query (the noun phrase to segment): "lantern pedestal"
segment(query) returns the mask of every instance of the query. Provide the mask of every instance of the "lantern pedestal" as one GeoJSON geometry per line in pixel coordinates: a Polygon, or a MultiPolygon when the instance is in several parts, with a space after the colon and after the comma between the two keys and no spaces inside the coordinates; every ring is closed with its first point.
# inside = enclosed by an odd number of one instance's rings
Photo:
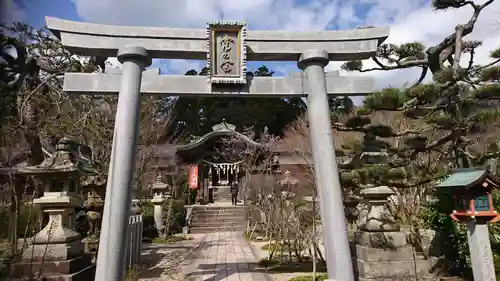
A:
{"type": "Polygon", "coordinates": [[[72,209],[79,200],[75,197],[67,196],[55,197],[45,196],[34,200],[34,204],[38,204],[49,216],[49,220],[46,226],[32,238],[32,245],[23,251],[22,262],[12,265],[12,273],[14,277],[25,277],[30,273],[34,276],[40,275],[47,278],[46,280],[90,280],[93,276],[95,272],[95,268],[92,264],[92,257],[84,253],[84,245],[81,239],[80,234],[67,227],[72,217],[72,209]]]}
{"type": "Polygon", "coordinates": [[[466,220],[469,247],[473,272],[474,280],[491,281],[495,281],[496,277],[494,269],[493,257],[490,243],[488,226],[486,222],[480,222],[473,219],[466,220]]]}
{"type": "Polygon", "coordinates": [[[395,223],[394,219],[387,208],[388,197],[394,193],[390,188],[383,186],[364,189],[361,193],[365,200],[368,209],[361,213],[364,217],[359,220],[363,223],[359,226],[361,231],[356,232],[354,236],[354,246],[351,250],[353,255],[357,258],[357,270],[360,281],[405,280],[412,280],[416,277],[421,278],[429,275],[430,264],[428,260],[418,258],[415,260],[413,247],[407,244],[406,233],[400,232],[400,226],[395,223]]]}
{"type": "Polygon", "coordinates": [[[155,226],[158,232],[159,237],[164,238],[165,236],[165,225],[163,219],[163,211],[164,213],[163,207],[164,199],[155,197],[151,201],[154,205],[154,210],[153,215],[155,223],[155,226]]]}
{"type": "Polygon", "coordinates": [[[90,227],[90,232],[87,237],[86,236],[83,240],[85,247],[85,251],[88,252],[93,253],[97,253],[99,244],[100,230],[101,213],[94,211],[87,211],[86,214],[88,221],[89,219],[90,227]]]}

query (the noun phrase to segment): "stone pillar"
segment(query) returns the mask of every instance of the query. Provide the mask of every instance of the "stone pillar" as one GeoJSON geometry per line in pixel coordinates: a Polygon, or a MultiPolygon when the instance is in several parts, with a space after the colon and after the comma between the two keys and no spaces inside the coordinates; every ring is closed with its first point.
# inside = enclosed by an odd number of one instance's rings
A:
{"type": "Polygon", "coordinates": [[[183,228],[183,234],[185,235],[189,234],[191,225],[191,220],[193,212],[193,205],[184,205],[184,206],[186,210],[185,225],[183,228]]]}
{"type": "Polygon", "coordinates": [[[488,226],[486,222],[479,222],[471,218],[467,222],[467,227],[468,241],[473,273],[474,281],[495,281],[496,279],[493,257],[490,243],[488,226]]]}
{"type": "Polygon", "coordinates": [[[388,197],[395,194],[389,187],[383,186],[366,188],[360,192],[364,198],[369,211],[364,212],[365,218],[359,221],[363,223],[359,226],[360,230],[355,233],[355,249],[354,256],[357,257],[357,269],[359,277],[359,281],[406,280],[415,280],[415,276],[419,280],[429,275],[430,262],[422,258],[415,259],[413,247],[407,244],[406,233],[400,231],[400,226],[396,224],[388,208],[388,197]]]}
{"type": "Polygon", "coordinates": [[[124,279],[127,235],[123,235],[127,232],[131,199],[132,178],[134,173],[136,159],[136,149],[139,135],[140,115],[140,93],[142,74],[143,70],[153,62],[144,48],[136,46],[129,46],[119,49],[117,57],[122,64],[121,87],[119,95],[110,164],[107,183],[105,203],[97,263],[96,280],[120,281],[124,279]]]}
{"type": "Polygon", "coordinates": [[[328,276],[330,280],[354,281],[354,276],[347,230],[345,219],[341,189],[335,153],[334,149],[330,115],[330,111],[326,89],[326,82],[324,68],[329,62],[328,53],[323,50],[308,50],[301,55],[298,62],[298,67],[304,71],[307,77],[308,85],[308,114],[316,184],[320,201],[320,211],[322,220],[328,276]]]}

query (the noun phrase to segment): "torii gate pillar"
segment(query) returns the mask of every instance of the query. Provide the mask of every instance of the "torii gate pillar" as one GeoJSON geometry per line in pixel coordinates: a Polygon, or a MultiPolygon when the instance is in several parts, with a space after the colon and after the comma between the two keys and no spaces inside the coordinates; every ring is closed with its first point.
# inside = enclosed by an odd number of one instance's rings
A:
{"type": "Polygon", "coordinates": [[[344,212],[344,208],[332,134],[331,123],[324,68],[329,62],[327,51],[314,49],[303,52],[298,62],[298,67],[305,71],[309,87],[307,102],[307,106],[311,145],[314,163],[315,181],[320,201],[320,210],[322,221],[328,276],[332,280],[354,280],[354,275],[344,212]]]}
{"type": "Polygon", "coordinates": [[[131,189],[135,167],[137,146],[140,129],[140,93],[142,74],[144,69],[152,64],[152,59],[144,48],[136,46],[130,46],[119,49],[117,56],[119,62],[123,64],[122,71],[121,89],[119,95],[115,123],[112,149],[107,182],[105,202],[113,202],[113,204],[105,204],[103,212],[103,218],[101,230],[101,236],[97,260],[102,263],[97,263],[96,272],[96,280],[124,280],[127,252],[128,226],[131,204],[131,189]]]}

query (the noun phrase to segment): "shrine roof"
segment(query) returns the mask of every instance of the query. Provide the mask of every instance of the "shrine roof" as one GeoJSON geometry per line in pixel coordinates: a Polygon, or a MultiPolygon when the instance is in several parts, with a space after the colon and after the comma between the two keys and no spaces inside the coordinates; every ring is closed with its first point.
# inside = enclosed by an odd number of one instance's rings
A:
{"type": "Polygon", "coordinates": [[[497,186],[500,185],[500,180],[490,173],[487,169],[481,168],[468,168],[466,169],[459,169],[454,172],[447,178],[444,181],[437,185],[437,187],[444,188],[464,188],[466,189],[480,184],[486,179],[488,179],[497,186]]]}
{"type": "Polygon", "coordinates": [[[219,124],[217,124],[212,127],[212,131],[200,137],[193,137],[192,141],[186,144],[180,144],[174,146],[177,152],[187,151],[192,150],[196,148],[201,146],[211,139],[217,137],[222,137],[226,136],[231,137],[235,137],[243,141],[245,144],[256,147],[261,147],[262,145],[244,134],[236,131],[236,126],[226,123],[224,119],[223,122],[219,124]]]}

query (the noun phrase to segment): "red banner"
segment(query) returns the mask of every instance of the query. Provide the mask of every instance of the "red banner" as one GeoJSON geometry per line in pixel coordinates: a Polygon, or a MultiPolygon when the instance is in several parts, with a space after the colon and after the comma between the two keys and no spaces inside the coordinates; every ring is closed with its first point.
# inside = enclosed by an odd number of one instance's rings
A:
{"type": "Polygon", "coordinates": [[[192,189],[197,189],[198,187],[198,165],[190,165],[189,168],[188,179],[189,177],[189,188],[192,189]]]}

